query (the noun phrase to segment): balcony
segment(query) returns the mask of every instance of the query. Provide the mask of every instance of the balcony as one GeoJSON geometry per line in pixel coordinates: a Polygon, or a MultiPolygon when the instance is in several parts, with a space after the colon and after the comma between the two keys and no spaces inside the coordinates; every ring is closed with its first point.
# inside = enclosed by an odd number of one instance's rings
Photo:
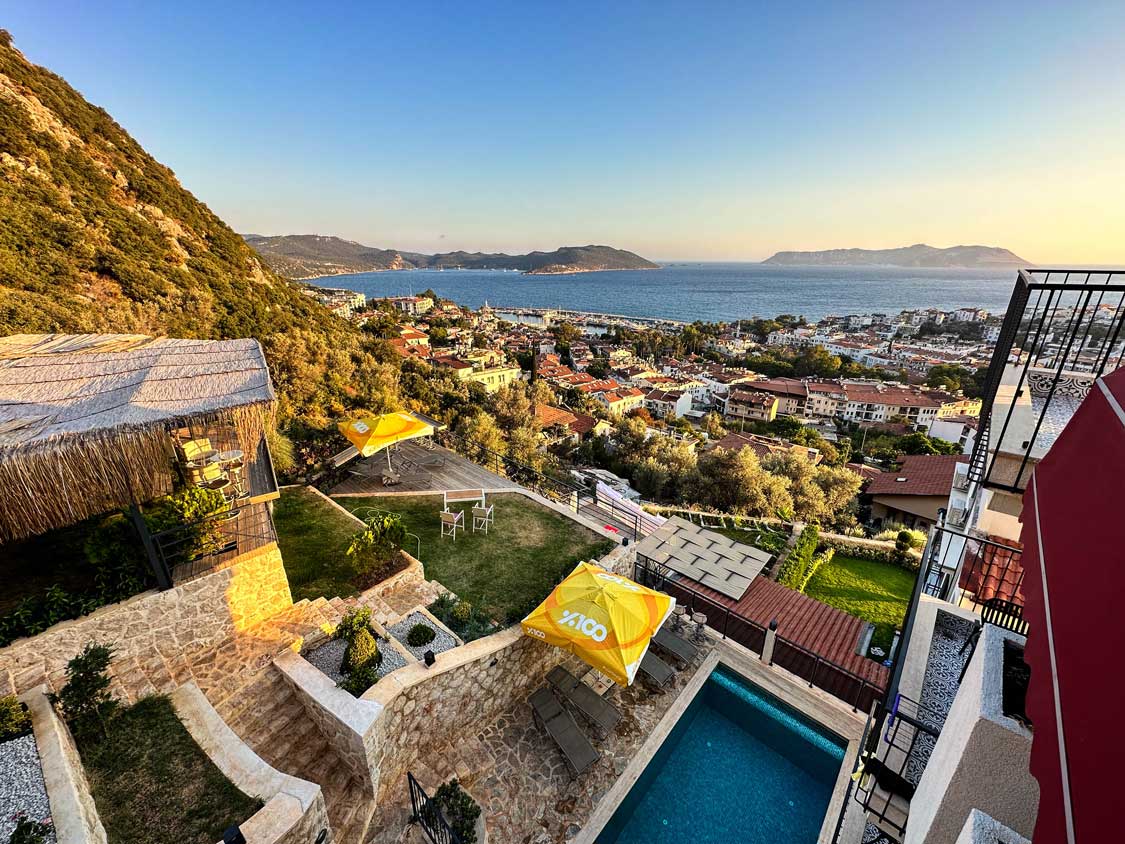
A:
{"type": "Polygon", "coordinates": [[[1099,377],[1121,366],[1125,348],[1122,325],[1125,320],[1125,271],[1020,270],[986,380],[978,434],[970,461],[969,478],[989,489],[1021,494],[1036,464],[1045,455],[1099,377]]]}

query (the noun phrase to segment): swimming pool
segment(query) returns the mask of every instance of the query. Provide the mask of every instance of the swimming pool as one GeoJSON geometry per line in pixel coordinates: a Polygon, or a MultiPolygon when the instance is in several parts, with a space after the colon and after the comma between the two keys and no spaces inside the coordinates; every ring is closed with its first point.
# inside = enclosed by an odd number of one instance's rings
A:
{"type": "Polygon", "coordinates": [[[690,841],[694,844],[811,844],[817,840],[844,756],[846,743],[723,665],[717,666],[596,839],[599,844],[667,844],[690,841]]]}

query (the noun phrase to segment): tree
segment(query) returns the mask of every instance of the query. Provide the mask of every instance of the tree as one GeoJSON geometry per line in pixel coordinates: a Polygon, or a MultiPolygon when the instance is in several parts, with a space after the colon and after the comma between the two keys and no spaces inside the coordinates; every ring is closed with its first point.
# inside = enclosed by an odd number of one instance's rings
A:
{"type": "Polygon", "coordinates": [[[512,429],[509,433],[508,448],[508,456],[517,461],[529,466],[537,471],[541,471],[547,457],[540,446],[537,430],[528,425],[523,425],[512,429]]]}
{"type": "Polygon", "coordinates": [[[783,415],[771,420],[768,424],[768,429],[770,434],[786,439],[792,440],[803,432],[804,428],[800,420],[791,415],[783,415]]]}
{"type": "Polygon", "coordinates": [[[721,415],[715,411],[711,411],[703,418],[701,425],[701,429],[713,440],[721,439],[727,433],[723,425],[723,421],[721,415]]]}
{"type": "Polygon", "coordinates": [[[697,500],[719,510],[753,516],[775,516],[779,511],[792,510],[793,502],[788,491],[788,481],[783,477],[772,475],[762,468],[755,453],[751,449],[745,448],[733,451],[718,447],[699,460],[698,487],[693,491],[697,500]]]}
{"type": "Polygon", "coordinates": [[[779,476],[788,480],[788,489],[795,518],[808,522],[820,522],[828,515],[824,492],[816,482],[816,467],[806,458],[791,452],[786,452],[765,456],[761,462],[762,468],[773,475],[779,476]]]}
{"type": "Polygon", "coordinates": [[[467,440],[479,451],[478,458],[485,461],[487,457],[485,450],[502,455],[506,454],[506,444],[503,433],[496,423],[495,419],[487,412],[479,410],[474,415],[463,418],[463,422],[460,428],[460,433],[467,440]]]}
{"type": "Polygon", "coordinates": [[[528,397],[527,391],[522,382],[514,382],[501,387],[492,397],[492,407],[496,420],[502,428],[511,429],[523,425],[531,424],[534,418],[531,401],[528,397]]]}

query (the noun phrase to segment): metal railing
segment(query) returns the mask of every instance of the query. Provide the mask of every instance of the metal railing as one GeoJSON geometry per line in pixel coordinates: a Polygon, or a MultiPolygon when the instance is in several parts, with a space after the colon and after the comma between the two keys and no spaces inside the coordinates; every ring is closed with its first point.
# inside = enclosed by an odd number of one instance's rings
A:
{"type": "Polygon", "coordinates": [[[268,503],[238,505],[203,519],[150,534],[146,546],[151,547],[155,563],[167,577],[170,583],[176,583],[209,571],[235,557],[257,549],[276,541],[276,535],[268,503]]]}
{"type": "Polygon", "coordinates": [[[848,782],[844,800],[841,805],[832,839],[832,844],[842,844],[840,837],[845,819],[851,804],[851,798],[856,785],[856,774],[860,769],[867,752],[867,747],[872,731],[877,706],[873,705],[869,710],[858,745],[855,759],[848,782]]]}
{"type": "MultiPolygon", "coordinates": [[[[691,613],[701,612],[707,616],[707,625],[724,639],[731,639],[760,656],[765,645],[768,628],[739,614],[734,607],[718,602],[694,589],[690,584],[665,566],[639,554],[634,564],[634,581],[672,596],[691,613]]],[[[775,639],[771,665],[776,665],[805,680],[811,688],[815,686],[850,704],[854,709],[868,709],[885,694],[886,687],[855,673],[833,661],[775,633],[775,639]]]]}
{"type": "Polygon", "coordinates": [[[448,824],[443,815],[439,803],[428,796],[426,792],[409,771],[407,778],[412,814],[409,822],[419,824],[426,835],[433,844],[461,844],[461,839],[448,824]]]}
{"type": "Polygon", "coordinates": [[[953,529],[946,524],[940,524],[932,528],[926,557],[924,561],[923,591],[930,596],[979,612],[983,621],[1025,635],[1029,628],[1023,616],[1023,580],[1022,549],[953,529]]]}
{"type": "Polygon", "coordinates": [[[522,462],[498,453],[449,430],[444,430],[434,435],[438,442],[492,472],[539,493],[550,500],[575,506],[575,497],[584,491],[582,487],[550,476],[522,462]]]}
{"type": "Polygon", "coordinates": [[[1035,463],[1049,441],[1043,424],[1049,419],[1048,430],[1072,410],[1061,403],[1075,404],[1087,393],[1096,378],[1121,366],[1125,352],[1125,337],[1121,336],[1125,317],[1125,271],[1059,270],[1020,270],[985,380],[979,427],[969,465],[969,477],[982,485],[1012,492],[1023,492],[1035,463]],[[1002,449],[1018,466],[998,469],[995,452],[1002,449]],[[997,394],[1002,386],[1011,393],[999,415],[995,415],[997,394]]]}
{"type": "Polygon", "coordinates": [[[866,745],[860,744],[856,770],[862,765],[863,772],[856,785],[854,796],[866,812],[868,819],[882,829],[891,831],[899,837],[904,832],[909,814],[909,805],[940,734],[942,718],[930,712],[915,701],[897,694],[891,706],[877,713],[866,745]]]}

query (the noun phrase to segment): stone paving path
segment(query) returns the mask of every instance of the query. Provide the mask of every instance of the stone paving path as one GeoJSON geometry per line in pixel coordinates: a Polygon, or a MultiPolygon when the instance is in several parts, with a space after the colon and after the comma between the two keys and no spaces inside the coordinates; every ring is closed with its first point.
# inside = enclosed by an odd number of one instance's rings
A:
{"type": "MultiPolygon", "coordinates": [[[[530,708],[524,702],[512,707],[483,730],[413,763],[410,770],[431,795],[441,783],[456,776],[484,809],[489,840],[506,844],[564,844],[579,831],[593,810],[682,691],[699,663],[678,672],[671,686],[663,691],[650,691],[639,684],[613,690],[609,698],[624,714],[614,733],[601,741],[576,717],[602,755],[601,760],[573,781],[562,757],[550,738],[534,724],[530,708]]],[[[380,806],[373,819],[368,844],[406,844],[414,833],[408,823],[410,811],[405,786],[397,805],[380,806]]]]}

